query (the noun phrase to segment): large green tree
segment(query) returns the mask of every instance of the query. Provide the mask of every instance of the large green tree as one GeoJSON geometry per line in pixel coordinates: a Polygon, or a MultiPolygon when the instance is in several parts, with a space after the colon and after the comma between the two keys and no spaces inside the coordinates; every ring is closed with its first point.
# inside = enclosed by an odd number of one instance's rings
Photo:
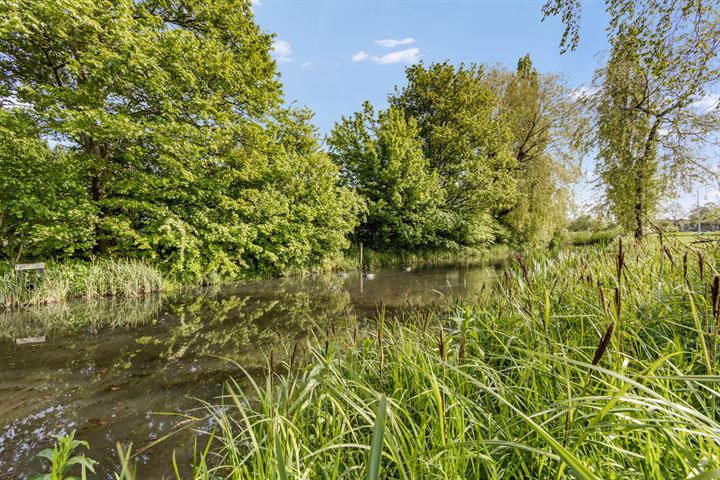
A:
{"type": "Polygon", "coordinates": [[[327,140],[331,157],[340,166],[344,183],[355,190],[365,200],[367,210],[365,218],[357,232],[358,239],[377,249],[384,250],[428,250],[442,247],[442,239],[436,234],[442,230],[443,215],[439,208],[444,200],[444,193],[440,187],[439,178],[424,156],[416,122],[412,117],[406,119],[402,111],[392,107],[376,116],[371,105],[366,102],[362,111],[337,123],[327,140]]]}
{"type": "MultiPolygon", "coordinates": [[[[718,86],[720,74],[720,4],[717,0],[605,0],[610,20],[608,31],[611,48],[610,60],[600,71],[597,80],[599,92],[593,99],[597,108],[598,172],[605,186],[609,205],[625,229],[642,238],[645,233],[645,226],[663,194],[687,182],[694,175],[712,173],[705,167],[706,147],[720,127],[720,109],[703,107],[701,101],[718,86]]],[[[567,28],[562,41],[563,48],[572,48],[578,43],[581,3],[577,0],[552,0],[545,3],[545,15],[562,15],[567,28]]]]}
{"type": "Polygon", "coordinates": [[[274,61],[270,58],[272,36],[261,32],[254,22],[250,0],[0,0],[0,89],[29,106],[28,112],[40,135],[66,146],[78,168],[86,168],[87,188],[95,207],[94,244],[95,253],[142,256],[155,259],[171,269],[197,278],[207,273],[234,274],[244,270],[276,272],[304,264],[344,246],[340,239],[351,227],[349,202],[346,193],[333,185],[334,166],[317,148],[317,138],[301,114],[281,110],[282,95],[274,61]],[[324,205],[317,213],[302,205],[324,205]]]}
{"type": "Polygon", "coordinates": [[[527,55],[519,60],[516,71],[511,73],[504,70],[494,70],[491,80],[502,102],[501,109],[509,125],[512,136],[510,148],[518,163],[514,172],[518,186],[516,203],[502,216],[502,220],[509,227],[513,241],[537,245],[545,244],[567,225],[568,195],[568,186],[578,175],[581,149],[579,139],[586,123],[581,107],[571,94],[572,93],[559,77],[540,73],[533,67],[531,58],[527,55]]]}
{"type": "Polygon", "coordinates": [[[423,153],[432,169],[437,172],[444,195],[442,209],[446,220],[443,234],[448,246],[478,246],[493,241],[500,228],[496,219],[499,213],[511,207],[515,203],[516,181],[513,172],[516,162],[509,148],[512,134],[500,110],[500,100],[486,81],[486,71],[480,66],[454,66],[446,62],[427,66],[421,63],[408,68],[406,72],[408,84],[390,97],[390,103],[417,122],[422,141],[423,153]]]}

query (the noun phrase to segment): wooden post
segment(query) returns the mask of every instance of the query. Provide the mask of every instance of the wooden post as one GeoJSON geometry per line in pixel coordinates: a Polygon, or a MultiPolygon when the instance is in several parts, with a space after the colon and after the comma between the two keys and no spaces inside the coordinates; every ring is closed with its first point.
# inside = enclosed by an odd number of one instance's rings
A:
{"type": "Polygon", "coordinates": [[[359,242],[359,268],[361,275],[363,271],[363,242],[359,242]]]}

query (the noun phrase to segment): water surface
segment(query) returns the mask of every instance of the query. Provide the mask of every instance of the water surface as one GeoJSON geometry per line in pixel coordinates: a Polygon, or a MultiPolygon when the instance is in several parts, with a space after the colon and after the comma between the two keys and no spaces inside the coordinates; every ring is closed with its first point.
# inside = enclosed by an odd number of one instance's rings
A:
{"type": "Polygon", "coordinates": [[[90,441],[91,449],[86,455],[101,462],[96,478],[113,478],[116,442],[131,443],[138,453],[138,473],[141,478],[170,478],[172,451],[176,448],[180,463],[191,455],[192,432],[174,434],[171,439],[148,448],[155,441],[187,424],[181,413],[199,413],[199,399],[211,401],[222,392],[223,382],[231,376],[242,377],[238,364],[259,375],[270,351],[322,332],[351,313],[361,319],[374,315],[381,301],[391,311],[407,304],[427,306],[444,304],[448,296],[472,300],[497,273],[498,265],[469,263],[376,271],[373,280],[354,273],[307,278],[277,279],[195,291],[177,295],[67,303],[12,312],[0,312],[0,478],[17,479],[45,471],[46,463],[34,456],[52,443],[51,435],[77,430],[79,439],[90,441]],[[44,343],[18,345],[16,339],[45,336],[44,343]]]}

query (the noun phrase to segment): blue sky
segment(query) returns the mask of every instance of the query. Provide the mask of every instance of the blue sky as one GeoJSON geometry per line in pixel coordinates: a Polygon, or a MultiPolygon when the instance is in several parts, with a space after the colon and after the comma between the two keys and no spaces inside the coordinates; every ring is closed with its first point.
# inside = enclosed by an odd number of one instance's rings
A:
{"type": "MultiPolygon", "coordinates": [[[[538,71],[562,75],[571,87],[589,86],[596,68],[604,63],[609,49],[606,37],[607,18],[603,0],[584,0],[580,44],[578,50],[561,55],[559,47],[564,25],[555,17],[542,21],[542,0],[253,0],[256,20],[264,31],[276,34],[275,53],[287,101],[310,108],[315,114],[315,123],[323,134],[329,133],[335,121],[360,109],[362,102],[368,100],[378,108],[385,108],[387,95],[396,87],[405,85],[404,67],[420,60],[428,62],[449,60],[453,63],[501,64],[513,69],[519,58],[529,53],[538,71]]],[[[577,201],[581,204],[598,200],[588,183],[593,169],[593,159],[589,158],[582,163],[587,178],[575,187],[577,201]]],[[[689,206],[695,199],[695,194],[682,196],[682,203],[689,206]]]]}

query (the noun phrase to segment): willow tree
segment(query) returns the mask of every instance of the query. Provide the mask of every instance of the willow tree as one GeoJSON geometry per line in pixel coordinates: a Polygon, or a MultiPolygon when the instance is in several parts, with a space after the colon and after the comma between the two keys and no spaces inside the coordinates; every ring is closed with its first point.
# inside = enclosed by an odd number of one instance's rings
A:
{"type": "Polygon", "coordinates": [[[567,187],[578,176],[581,149],[579,139],[586,126],[586,119],[581,105],[574,99],[570,90],[558,76],[539,73],[533,66],[531,58],[527,55],[519,60],[515,72],[500,70],[494,71],[496,90],[502,101],[501,107],[512,131],[511,152],[518,161],[514,172],[518,186],[516,202],[501,218],[509,227],[513,241],[532,244],[545,244],[567,225],[568,196],[567,187]]]}
{"type": "MultiPolygon", "coordinates": [[[[703,101],[718,85],[720,78],[720,2],[704,0],[605,0],[610,19],[609,34],[611,53],[607,65],[600,70],[596,82],[600,90],[594,99],[597,103],[597,118],[598,172],[605,185],[608,203],[622,225],[641,239],[645,233],[645,226],[663,193],[700,173],[711,174],[704,161],[706,148],[720,126],[720,109],[703,107],[703,101]]],[[[579,38],[580,3],[576,0],[552,0],[545,4],[545,14],[562,14],[567,28],[561,44],[565,48],[573,48],[579,38]]]]}

